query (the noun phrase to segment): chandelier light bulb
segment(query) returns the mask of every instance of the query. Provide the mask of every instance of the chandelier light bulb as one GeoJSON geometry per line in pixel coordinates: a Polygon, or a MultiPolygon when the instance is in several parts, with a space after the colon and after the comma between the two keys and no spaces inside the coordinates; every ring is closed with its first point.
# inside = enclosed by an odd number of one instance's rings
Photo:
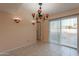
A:
{"type": "Polygon", "coordinates": [[[35,13],[32,13],[32,17],[34,18],[35,17],[35,13]]]}
{"type": "Polygon", "coordinates": [[[48,18],[48,16],[50,15],[46,14],[46,18],[48,18]]]}
{"type": "Polygon", "coordinates": [[[35,25],[36,21],[34,20],[32,20],[32,24],[35,25]]]}

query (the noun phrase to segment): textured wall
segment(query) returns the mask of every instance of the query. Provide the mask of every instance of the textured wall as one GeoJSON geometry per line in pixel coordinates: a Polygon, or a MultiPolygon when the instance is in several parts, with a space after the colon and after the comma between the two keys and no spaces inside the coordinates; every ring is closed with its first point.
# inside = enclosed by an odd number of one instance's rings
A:
{"type": "Polygon", "coordinates": [[[12,49],[23,46],[27,45],[25,46],[27,46],[36,42],[36,27],[31,24],[31,17],[28,15],[30,15],[26,10],[24,7],[20,7],[18,10],[12,13],[0,12],[0,52],[12,49]],[[13,18],[16,16],[18,16],[23,20],[19,23],[18,24],[13,21],[13,18]]]}

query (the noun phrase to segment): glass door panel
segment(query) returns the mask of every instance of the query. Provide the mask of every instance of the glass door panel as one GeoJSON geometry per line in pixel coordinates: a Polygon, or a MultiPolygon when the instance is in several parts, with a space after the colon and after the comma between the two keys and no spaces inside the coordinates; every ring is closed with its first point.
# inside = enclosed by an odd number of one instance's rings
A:
{"type": "Polygon", "coordinates": [[[77,17],[72,17],[70,18],[65,18],[61,20],[61,44],[72,47],[77,48],[77,17]]]}
{"type": "Polygon", "coordinates": [[[60,21],[58,20],[54,20],[56,21],[50,21],[49,26],[50,26],[49,29],[49,42],[58,43],[60,42],[60,38],[59,40],[60,36],[60,21]]]}

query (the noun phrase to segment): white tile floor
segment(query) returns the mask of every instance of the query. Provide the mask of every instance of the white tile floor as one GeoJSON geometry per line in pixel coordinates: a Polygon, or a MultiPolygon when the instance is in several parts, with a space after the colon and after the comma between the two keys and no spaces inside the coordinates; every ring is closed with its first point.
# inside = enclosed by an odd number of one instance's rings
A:
{"type": "Polygon", "coordinates": [[[55,44],[43,43],[39,43],[39,42],[31,46],[27,47],[20,48],[16,50],[8,52],[5,54],[0,54],[1,55],[3,55],[10,56],[8,55],[13,56],[78,56],[79,55],[76,49],[73,49],[68,47],[60,46],[55,44]]]}

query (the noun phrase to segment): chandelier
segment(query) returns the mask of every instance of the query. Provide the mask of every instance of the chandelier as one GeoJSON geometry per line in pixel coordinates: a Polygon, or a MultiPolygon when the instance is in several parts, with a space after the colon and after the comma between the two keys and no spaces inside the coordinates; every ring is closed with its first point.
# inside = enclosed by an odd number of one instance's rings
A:
{"type": "Polygon", "coordinates": [[[42,11],[42,3],[38,3],[39,7],[38,11],[37,9],[37,14],[33,13],[32,14],[33,19],[32,24],[39,23],[42,21],[40,20],[47,20],[49,15],[48,14],[44,14],[42,11]]]}

